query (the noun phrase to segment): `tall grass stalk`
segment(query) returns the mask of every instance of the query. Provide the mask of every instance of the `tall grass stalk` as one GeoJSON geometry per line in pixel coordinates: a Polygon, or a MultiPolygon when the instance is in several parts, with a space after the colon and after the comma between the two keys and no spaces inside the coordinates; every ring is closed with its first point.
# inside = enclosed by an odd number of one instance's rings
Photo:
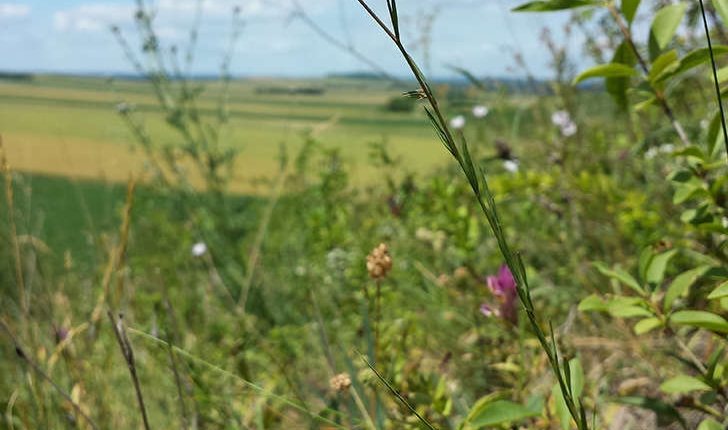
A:
{"type": "Polygon", "coordinates": [[[14,257],[16,274],[16,279],[18,290],[18,297],[22,314],[26,323],[28,322],[29,314],[29,305],[27,300],[23,276],[23,270],[16,224],[15,221],[15,213],[12,177],[2,140],[2,136],[0,134],[0,168],[4,177],[5,183],[5,192],[8,209],[8,217],[14,257]]]}
{"type": "Polygon", "coordinates": [[[288,175],[287,165],[283,162],[275,180],[274,185],[269,196],[267,205],[262,215],[251,250],[248,257],[244,281],[238,303],[238,309],[244,313],[249,293],[255,271],[260,259],[262,246],[276,205],[280,197],[288,175]]]}
{"type": "MultiPolygon", "coordinates": [[[[321,415],[312,412],[303,406],[284,397],[276,394],[221,367],[196,356],[178,347],[171,345],[166,341],[130,327],[128,329],[129,333],[150,342],[167,348],[171,346],[177,356],[181,357],[201,365],[225,377],[238,382],[244,386],[267,397],[277,401],[298,411],[305,414],[310,414],[314,417],[316,421],[341,430],[347,430],[345,427],[332,420],[321,415]]],[[[336,411],[326,409],[325,413],[342,415],[336,411]]]]}
{"type": "MultiPolygon", "coordinates": [[[[460,166],[468,181],[496,239],[501,252],[516,281],[519,300],[526,313],[531,326],[547,356],[570,414],[580,430],[588,429],[585,409],[573,392],[569,382],[570,374],[568,360],[560,361],[552,328],[550,341],[537,320],[524,265],[518,252],[512,251],[506,238],[498,214],[493,194],[489,190],[487,180],[483,169],[472,161],[466,140],[463,134],[459,132],[457,142],[448,125],[426,78],[405,47],[400,35],[399,22],[396,0],[387,0],[391,28],[372,10],[365,0],[356,0],[394,43],[407,63],[420,86],[421,98],[427,99],[431,109],[424,108],[438,135],[447,149],[460,166]]],[[[421,421],[432,428],[423,418],[418,416],[421,421]]]]}
{"type": "MultiPolygon", "coordinates": [[[[314,311],[321,333],[321,338],[324,351],[324,354],[329,365],[332,376],[338,373],[334,359],[332,350],[328,335],[325,327],[323,318],[321,314],[316,295],[313,289],[309,289],[314,311]]],[[[376,416],[373,411],[371,415],[367,412],[366,407],[363,402],[355,387],[352,385],[349,390],[355,403],[367,426],[372,430],[377,430],[372,418],[376,416]]],[[[376,398],[374,398],[371,403],[375,404],[376,398]]]]}
{"type": "Polygon", "coordinates": [[[715,59],[709,28],[707,22],[703,0],[699,0],[700,9],[710,55],[712,72],[715,88],[720,117],[724,140],[724,144],[728,155],[728,131],[726,124],[725,115],[722,100],[715,59]]]}
{"type": "MultiPolygon", "coordinates": [[[[10,339],[13,344],[17,356],[22,360],[36,373],[47,382],[71,405],[75,412],[83,418],[94,430],[98,430],[99,428],[95,423],[72,398],[69,394],[64,391],[42,368],[30,358],[26,352],[19,343],[7,324],[0,318],[0,327],[10,339]]],[[[13,421],[9,419],[8,422],[10,423],[13,421]]],[[[7,407],[11,407],[9,403],[7,407]]]]}
{"type": "Polygon", "coordinates": [[[133,349],[126,333],[126,329],[123,320],[123,315],[120,314],[117,322],[110,310],[107,314],[112,326],[114,333],[131,376],[144,426],[145,430],[150,430],[146,409],[141,388],[137,374],[136,364],[133,349]]]}

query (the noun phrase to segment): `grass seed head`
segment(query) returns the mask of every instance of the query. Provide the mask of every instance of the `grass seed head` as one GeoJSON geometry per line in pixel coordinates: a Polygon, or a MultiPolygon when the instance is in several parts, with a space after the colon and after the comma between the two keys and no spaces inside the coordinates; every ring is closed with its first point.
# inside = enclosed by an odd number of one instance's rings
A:
{"type": "Polygon", "coordinates": [[[392,267],[392,260],[388,250],[388,245],[381,243],[380,245],[373,249],[367,257],[366,264],[368,275],[373,278],[379,280],[385,278],[392,267]]]}
{"type": "Polygon", "coordinates": [[[345,372],[336,375],[330,379],[330,385],[331,389],[337,392],[343,392],[347,390],[351,386],[352,382],[349,374],[345,372]]]}

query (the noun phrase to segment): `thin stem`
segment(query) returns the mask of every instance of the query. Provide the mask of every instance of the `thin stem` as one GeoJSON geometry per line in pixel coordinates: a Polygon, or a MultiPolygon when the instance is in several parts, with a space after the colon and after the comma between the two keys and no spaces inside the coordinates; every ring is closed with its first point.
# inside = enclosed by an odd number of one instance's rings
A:
{"type": "Polygon", "coordinates": [[[717,70],[714,55],[711,39],[704,8],[703,0],[699,0],[700,8],[709,49],[714,82],[719,109],[724,140],[724,145],[726,146],[727,154],[728,156],[728,130],[726,124],[725,116],[717,74],[717,70]]]}
{"type": "Polygon", "coordinates": [[[5,182],[5,186],[6,198],[8,206],[8,216],[10,227],[10,232],[12,239],[18,290],[21,309],[24,318],[27,322],[29,315],[28,305],[24,285],[22,263],[15,219],[14,199],[13,195],[12,178],[5,151],[2,142],[2,137],[0,134],[0,168],[4,176],[5,182]]]}
{"type": "MultiPolygon", "coordinates": [[[[226,377],[239,382],[245,386],[253,390],[304,413],[310,413],[316,420],[338,429],[346,430],[347,429],[332,420],[309,411],[305,407],[272,392],[214,364],[197,357],[178,347],[172,346],[173,350],[180,356],[204,366],[226,377]]],[[[132,328],[129,328],[129,332],[151,342],[165,346],[169,344],[168,342],[132,328]]],[[[325,411],[329,413],[336,413],[338,412],[327,409],[325,411]]]]}
{"type": "Polygon", "coordinates": [[[351,42],[350,36],[348,37],[349,43],[343,43],[336,37],[328,33],[309,17],[305,10],[301,5],[298,0],[292,0],[295,7],[294,14],[313,30],[317,34],[327,42],[332,45],[347,52],[363,63],[367,65],[381,77],[391,81],[397,82],[398,80],[387,72],[385,69],[364,55],[355,48],[351,42]]]}
{"type": "Polygon", "coordinates": [[[270,199],[266,207],[262,216],[260,225],[259,225],[247,263],[245,276],[241,294],[238,301],[237,305],[239,312],[244,312],[246,305],[255,270],[260,258],[262,245],[274,210],[282,192],[287,176],[287,169],[284,164],[280,170],[277,178],[270,195],[270,199]]]}
{"type": "MultiPolygon", "coordinates": [[[[432,107],[441,125],[447,139],[451,142],[455,141],[439,108],[438,102],[434,97],[432,91],[419,70],[419,68],[409,54],[397,35],[389,29],[386,25],[366,3],[364,0],[357,0],[367,12],[393,41],[403,56],[408,65],[412,71],[421,88],[432,107]]],[[[460,162],[457,146],[453,145],[456,157],[460,162]]]]}
{"type": "Polygon", "coordinates": [[[318,303],[315,293],[313,289],[311,289],[310,294],[317,322],[321,330],[322,344],[323,342],[325,356],[333,374],[336,374],[336,367],[330,343],[325,327],[318,303]]]}
{"type": "Polygon", "coordinates": [[[181,410],[181,429],[188,429],[188,415],[184,399],[182,384],[181,378],[177,367],[177,363],[171,341],[168,344],[168,351],[173,372],[175,378],[175,382],[178,393],[180,406],[181,410]]]}
{"type": "Polygon", "coordinates": [[[93,421],[71,397],[45,372],[31,359],[19,344],[17,340],[4,321],[0,320],[0,326],[12,341],[17,355],[24,361],[38,374],[50,384],[74,409],[77,413],[83,417],[94,430],[98,430],[99,428],[93,421]]]}
{"type": "Polygon", "coordinates": [[[375,311],[375,328],[374,351],[374,361],[375,365],[378,364],[379,352],[380,323],[381,315],[381,280],[378,278],[376,281],[375,311]]]}
{"type": "Polygon", "coordinates": [[[123,322],[123,316],[119,314],[119,321],[117,322],[110,311],[106,311],[113,330],[130,373],[135,390],[145,429],[150,430],[150,428],[145,407],[139,381],[137,375],[133,350],[127,336],[123,322]]]}
{"type": "MultiPolygon", "coordinates": [[[[636,57],[644,73],[649,75],[649,68],[646,62],[637,48],[631,36],[630,30],[626,27],[614,5],[610,2],[606,2],[606,6],[636,57]]],[[[672,110],[666,100],[663,93],[655,85],[650,84],[654,94],[679,137],[685,146],[693,146],[681,125],[677,120],[672,110]]]]}

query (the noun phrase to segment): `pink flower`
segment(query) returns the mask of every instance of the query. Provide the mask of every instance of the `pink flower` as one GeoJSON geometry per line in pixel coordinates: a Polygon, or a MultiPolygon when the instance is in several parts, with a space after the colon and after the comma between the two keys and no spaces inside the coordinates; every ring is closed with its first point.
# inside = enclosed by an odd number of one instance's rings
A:
{"type": "Polygon", "coordinates": [[[516,325],[518,313],[518,298],[516,282],[509,268],[505,265],[501,265],[498,272],[497,276],[488,276],[487,281],[488,288],[498,303],[497,309],[489,304],[483,304],[480,309],[485,316],[495,316],[516,325]]]}

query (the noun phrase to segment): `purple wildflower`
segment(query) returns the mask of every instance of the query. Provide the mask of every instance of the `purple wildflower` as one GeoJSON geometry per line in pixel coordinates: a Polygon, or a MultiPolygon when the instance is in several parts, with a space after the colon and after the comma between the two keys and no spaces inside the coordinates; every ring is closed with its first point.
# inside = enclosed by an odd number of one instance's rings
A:
{"type": "Polygon", "coordinates": [[[56,343],[60,343],[65,340],[68,336],[69,335],[69,331],[67,328],[61,327],[60,328],[56,328],[55,333],[56,343]]]}
{"type": "Polygon", "coordinates": [[[497,309],[489,304],[483,304],[480,309],[485,316],[495,316],[501,318],[514,324],[517,322],[518,300],[516,282],[511,272],[507,266],[501,264],[497,276],[487,276],[487,283],[489,290],[498,302],[497,309]]]}

